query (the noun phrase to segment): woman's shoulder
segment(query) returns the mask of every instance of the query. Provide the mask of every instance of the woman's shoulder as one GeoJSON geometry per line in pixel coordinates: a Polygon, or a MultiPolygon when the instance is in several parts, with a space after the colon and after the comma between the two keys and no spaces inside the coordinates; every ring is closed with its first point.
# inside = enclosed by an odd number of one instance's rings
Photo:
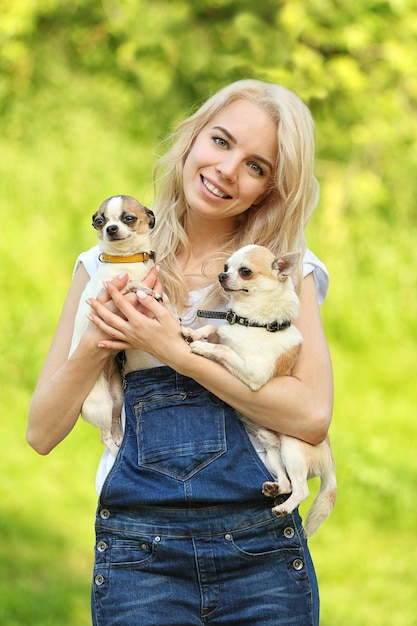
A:
{"type": "Polygon", "coordinates": [[[326,266],[309,248],[304,255],[303,264],[303,277],[306,277],[308,274],[313,273],[315,280],[319,302],[320,306],[325,300],[329,286],[329,274],[326,266]]]}
{"type": "Polygon", "coordinates": [[[99,259],[100,250],[98,244],[88,250],[81,253],[77,258],[74,266],[73,275],[81,263],[84,266],[87,272],[90,277],[97,271],[100,262],[99,259]]]}

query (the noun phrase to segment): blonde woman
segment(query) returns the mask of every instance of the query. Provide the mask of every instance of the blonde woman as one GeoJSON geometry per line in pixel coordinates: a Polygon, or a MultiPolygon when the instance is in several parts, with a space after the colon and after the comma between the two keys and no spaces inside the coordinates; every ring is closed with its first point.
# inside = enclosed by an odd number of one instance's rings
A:
{"type": "Polygon", "coordinates": [[[167,293],[175,314],[144,293],[121,295],[128,276],[120,275],[91,305],[91,324],[74,353],[68,358],[75,313],[82,290],[98,264],[96,248],[80,255],[56,335],[46,359],[31,405],[27,435],[29,443],[41,454],[48,454],[74,427],[84,399],[109,356],[126,349],[140,350],[147,356],[128,358],[124,366],[126,388],[123,421],[124,437],[116,460],[105,450],[96,476],[99,499],[96,520],[96,558],[93,579],[92,606],[93,623],[98,626],[190,626],[195,624],[316,626],[319,621],[319,603],[316,577],[298,512],[278,519],[271,514],[271,501],[260,493],[263,481],[272,479],[264,463],[264,454],[248,435],[235,413],[236,409],[261,425],[316,444],[323,440],[330,424],[333,397],[331,364],[318,308],[328,290],[327,268],[305,247],[304,229],[317,203],[318,187],[314,174],[314,128],[308,109],[295,94],[283,87],[249,79],[224,87],[178,127],[171,138],[171,147],[157,166],[154,210],[157,221],[154,240],[159,265],[146,277],[149,286],[167,293]],[[277,252],[301,251],[301,263],[294,277],[302,303],[296,323],[304,338],[302,350],[291,376],[275,378],[255,393],[218,364],[192,353],[181,335],[181,325],[197,325],[196,308],[225,307],[216,278],[230,252],[249,243],[262,244],[277,252]]]}

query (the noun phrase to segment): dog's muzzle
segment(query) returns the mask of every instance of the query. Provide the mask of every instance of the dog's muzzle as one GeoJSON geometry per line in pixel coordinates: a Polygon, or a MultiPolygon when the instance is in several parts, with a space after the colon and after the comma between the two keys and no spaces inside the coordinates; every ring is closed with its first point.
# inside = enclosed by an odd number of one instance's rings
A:
{"type": "Polygon", "coordinates": [[[105,228],[105,232],[107,236],[108,236],[110,240],[116,239],[119,232],[119,227],[115,224],[111,224],[113,225],[109,225],[105,228]]]}

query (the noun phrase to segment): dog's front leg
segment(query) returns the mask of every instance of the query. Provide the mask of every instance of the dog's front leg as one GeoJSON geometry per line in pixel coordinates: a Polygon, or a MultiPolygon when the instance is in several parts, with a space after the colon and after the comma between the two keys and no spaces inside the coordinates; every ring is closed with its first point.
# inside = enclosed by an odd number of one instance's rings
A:
{"type": "Polygon", "coordinates": [[[244,359],[230,347],[224,344],[216,344],[198,340],[192,342],[190,345],[192,352],[209,358],[221,364],[237,377],[250,386],[250,382],[247,381],[247,369],[244,359]]]}

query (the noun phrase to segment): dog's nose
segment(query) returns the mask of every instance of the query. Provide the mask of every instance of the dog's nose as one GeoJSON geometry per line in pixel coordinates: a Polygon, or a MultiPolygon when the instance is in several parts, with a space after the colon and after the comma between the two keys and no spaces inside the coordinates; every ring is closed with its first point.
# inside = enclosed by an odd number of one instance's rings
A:
{"type": "Polygon", "coordinates": [[[107,233],[111,236],[115,235],[118,232],[119,228],[117,225],[113,224],[114,225],[109,225],[106,229],[107,233]]]}
{"type": "Polygon", "coordinates": [[[218,275],[218,279],[221,284],[226,281],[228,276],[227,273],[223,272],[218,275]]]}

